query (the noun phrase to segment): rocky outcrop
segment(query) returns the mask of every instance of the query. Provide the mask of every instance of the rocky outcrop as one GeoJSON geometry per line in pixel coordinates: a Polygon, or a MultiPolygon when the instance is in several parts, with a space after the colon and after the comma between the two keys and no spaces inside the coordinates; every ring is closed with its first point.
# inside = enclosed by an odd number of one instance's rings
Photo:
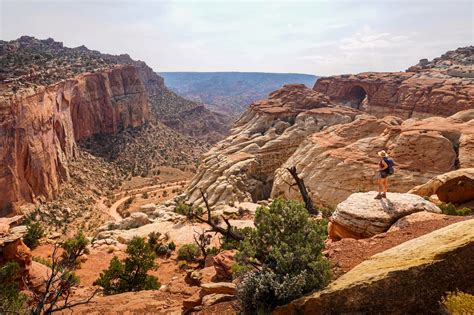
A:
{"type": "Polygon", "coordinates": [[[0,124],[0,196],[0,215],[4,215],[10,211],[14,202],[24,201],[31,202],[39,198],[52,199],[59,191],[60,183],[68,179],[68,162],[75,158],[76,141],[98,133],[113,134],[122,128],[139,126],[150,120],[147,85],[164,84],[150,69],[140,69],[133,66],[119,66],[106,72],[87,74],[46,87],[27,89],[11,96],[0,97],[0,111],[3,115],[0,124]]]}
{"type": "Polygon", "coordinates": [[[426,61],[420,65],[411,68],[406,72],[385,73],[369,72],[352,75],[343,75],[321,78],[315,83],[314,90],[325,94],[330,97],[332,101],[340,102],[355,108],[364,110],[371,114],[381,117],[388,115],[394,115],[404,118],[436,116],[449,116],[463,110],[472,109],[474,104],[474,68],[472,61],[474,54],[474,46],[459,49],[454,52],[450,52],[430,62],[426,61]]]}
{"type": "Polygon", "coordinates": [[[464,168],[439,175],[431,179],[427,182],[414,188],[409,191],[410,193],[422,196],[431,196],[436,194],[439,200],[445,202],[450,202],[456,204],[468,202],[474,199],[474,168],[464,168]]]}
{"type": "Polygon", "coordinates": [[[13,212],[21,203],[51,200],[58,196],[61,184],[70,178],[70,163],[78,158],[78,142],[82,145],[90,140],[92,144],[85,148],[91,153],[110,160],[117,159],[125,171],[144,174],[157,164],[192,162],[188,155],[201,153],[204,149],[189,149],[193,146],[207,146],[189,135],[214,142],[222,138],[226,131],[229,122],[221,115],[216,114],[199,104],[185,100],[167,89],[164,84],[164,80],[143,62],[133,60],[127,55],[113,56],[90,50],[84,47],[68,48],[51,39],[39,40],[32,37],[25,36],[9,42],[0,41],[0,63],[2,67],[0,80],[0,217],[13,212]],[[98,145],[100,152],[94,151],[94,137],[108,138],[98,145]],[[162,122],[176,129],[170,131],[162,122]],[[144,167],[135,167],[139,160],[144,167]],[[173,124],[175,117],[179,123],[173,124]]]}
{"type": "Polygon", "coordinates": [[[471,261],[474,256],[474,220],[471,219],[451,225],[415,239],[408,241],[374,256],[363,262],[333,282],[325,289],[296,300],[285,306],[278,307],[273,314],[320,314],[363,313],[411,314],[439,314],[439,301],[446,292],[458,289],[467,292],[473,293],[474,269],[467,261],[471,261]]]}
{"type": "Polygon", "coordinates": [[[211,206],[228,203],[261,200],[269,197],[275,170],[283,165],[288,158],[295,152],[302,141],[309,135],[334,124],[351,122],[359,112],[350,108],[337,106],[330,102],[325,96],[311,90],[302,85],[288,85],[270,94],[268,99],[253,103],[248,110],[235,124],[230,136],[219,143],[209,152],[204,157],[197,174],[189,185],[186,193],[189,203],[203,204],[200,190],[206,191],[211,206]]]}
{"type": "Polygon", "coordinates": [[[330,220],[329,231],[329,238],[336,240],[346,237],[359,238],[369,237],[387,231],[396,221],[405,216],[418,212],[424,211],[436,213],[441,213],[441,210],[435,205],[419,196],[411,194],[388,193],[387,198],[379,199],[374,199],[378,192],[370,192],[366,193],[355,193],[338,205],[330,220]]]}
{"type": "Polygon", "coordinates": [[[406,192],[415,186],[426,182],[433,177],[456,169],[473,167],[474,120],[470,119],[473,109],[448,118],[434,117],[421,120],[411,119],[404,121],[391,115],[381,119],[367,115],[361,115],[351,122],[330,127],[307,138],[275,174],[271,197],[282,196],[295,199],[301,198],[297,188],[291,186],[293,182],[290,174],[286,171],[285,167],[296,166],[301,178],[304,180],[313,201],[331,206],[335,206],[354,192],[373,190],[376,186],[378,157],[376,153],[384,148],[395,161],[395,174],[389,179],[389,192],[406,192]]]}

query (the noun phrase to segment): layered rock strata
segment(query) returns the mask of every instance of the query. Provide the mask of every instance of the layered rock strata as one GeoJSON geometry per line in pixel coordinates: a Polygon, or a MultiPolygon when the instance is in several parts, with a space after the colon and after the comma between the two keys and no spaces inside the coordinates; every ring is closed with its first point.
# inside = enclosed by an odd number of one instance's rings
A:
{"type": "Polygon", "coordinates": [[[120,129],[144,125],[150,118],[147,85],[164,84],[151,70],[137,68],[133,66],[119,66],[105,72],[80,75],[73,79],[64,81],[51,86],[34,89],[30,88],[9,96],[0,96],[0,108],[2,115],[0,126],[0,215],[5,215],[12,208],[12,203],[24,200],[30,202],[41,196],[46,199],[51,199],[58,194],[60,183],[68,179],[68,162],[75,157],[76,141],[97,134],[114,134],[120,129]]]}
{"type": "Polygon", "coordinates": [[[330,97],[332,101],[340,102],[352,107],[364,110],[371,114],[381,117],[388,115],[394,115],[405,119],[415,117],[422,118],[432,116],[450,116],[460,111],[474,108],[474,45],[449,52],[431,62],[422,59],[419,64],[410,68],[405,72],[390,72],[386,73],[372,72],[367,72],[354,75],[341,75],[321,78],[315,83],[314,90],[325,94],[330,97]]]}
{"type": "Polygon", "coordinates": [[[425,183],[433,177],[460,168],[473,167],[474,121],[471,117],[474,110],[469,110],[447,118],[433,117],[421,120],[413,119],[403,121],[399,118],[388,116],[381,119],[368,115],[360,115],[352,122],[336,125],[309,136],[275,174],[271,197],[282,196],[299,199],[300,195],[296,187],[291,186],[293,182],[290,174],[286,171],[285,167],[296,166],[301,178],[305,181],[309,194],[315,202],[333,207],[353,193],[359,191],[369,191],[375,188],[378,175],[377,165],[379,158],[376,153],[384,148],[395,161],[395,174],[389,179],[389,192],[406,192],[415,186],[425,183]]]}
{"type": "Polygon", "coordinates": [[[268,99],[253,103],[246,112],[235,124],[230,136],[217,144],[204,157],[198,173],[188,187],[186,194],[190,203],[202,204],[201,190],[207,193],[210,205],[249,201],[254,201],[269,198],[275,170],[283,165],[288,158],[295,152],[302,141],[309,135],[335,124],[351,122],[359,112],[353,109],[336,105],[329,101],[327,97],[311,90],[302,85],[288,85],[270,94],[268,99]]]}

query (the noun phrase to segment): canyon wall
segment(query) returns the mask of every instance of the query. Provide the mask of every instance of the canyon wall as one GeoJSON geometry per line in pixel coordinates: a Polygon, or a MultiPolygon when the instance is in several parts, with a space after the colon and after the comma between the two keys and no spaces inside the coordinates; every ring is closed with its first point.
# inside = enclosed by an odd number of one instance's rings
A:
{"type": "Polygon", "coordinates": [[[404,121],[397,117],[391,116],[380,118],[366,114],[358,116],[354,121],[330,127],[325,130],[311,135],[303,142],[295,152],[275,173],[271,196],[274,198],[280,196],[296,199],[300,199],[300,194],[296,187],[290,185],[294,182],[285,167],[296,166],[300,176],[305,182],[309,194],[316,203],[334,207],[354,192],[375,190],[378,172],[377,165],[379,158],[376,153],[381,150],[386,150],[395,162],[395,174],[389,179],[389,192],[406,192],[415,186],[426,182],[433,177],[456,169],[474,167],[474,108],[447,118],[435,117],[423,119],[409,119],[404,121]]]}
{"type": "Polygon", "coordinates": [[[97,134],[113,134],[122,128],[135,127],[145,124],[150,118],[149,91],[157,91],[164,87],[163,80],[148,68],[132,66],[117,66],[106,71],[82,74],[73,79],[65,80],[50,86],[24,89],[15,94],[6,94],[0,97],[0,216],[6,215],[11,211],[15,203],[23,201],[31,202],[40,199],[48,200],[57,195],[61,182],[68,179],[68,162],[75,157],[76,141],[97,134]]]}
{"type": "Polygon", "coordinates": [[[301,142],[309,135],[329,126],[340,123],[346,123],[353,120],[360,111],[342,106],[336,106],[325,96],[301,85],[287,85],[271,94],[268,99],[254,102],[234,126],[229,137],[216,144],[213,149],[204,156],[198,172],[188,187],[186,194],[189,203],[202,204],[201,190],[207,193],[210,205],[217,206],[235,202],[254,201],[269,198],[275,170],[279,168],[298,148],[301,142]]]}
{"type": "Polygon", "coordinates": [[[414,72],[384,73],[367,72],[354,75],[343,75],[321,78],[315,83],[314,90],[328,95],[333,101],[342,103],[355,108],[363,110],[378,117],[389,115],[394,115],[405,119],[414,117],[423,118],[431,116],[450,116],[459,111],[466,110],[474,107],[474,87],[472,78],[461,78],[440,74],[434,75],[422,72],[418,73],[414,72]]]}

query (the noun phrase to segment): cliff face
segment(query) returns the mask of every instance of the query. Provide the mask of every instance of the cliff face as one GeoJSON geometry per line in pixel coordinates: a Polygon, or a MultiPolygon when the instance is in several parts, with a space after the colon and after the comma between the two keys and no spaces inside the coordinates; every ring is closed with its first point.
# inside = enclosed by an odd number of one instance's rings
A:
{"type": "Polygon", "coordinates": [[[115,134],[120,128],[135,127],[145,124],[150,118],[150,109],[148,101],[148,89],[152,91],[164,87],[163,80],[149,69],[132,66],[118,66],[106,71],[83,75],[47,87],[29,88],[13,95],[0,97],[0,111],[1,115],[0,128],[0,216],[9,213],[13,203],[24,200],[30,202],[38,199],[51,199],[58,193],[60,183],[68,178],[68,161],[75,157],[76,141],[97,134],[115,134]]]}
{"type": "Polygon", "coordinates": [[[416,65],[411,67],[405,72],[380,73],[370,72],[353,75],[339,75],[319,79],[314,86],[314,90],[325,94],[333,100],[355,108],[364,110],[369,113],[381,117],[388,115],[394,115],[405,119],[414,117],[423,118],[431,116],[449,116],[463,110],[472,109],[474,105],[474,46],[470,46],[456,49],[430,61],[423,59],[416,65]]]}
{"type": "Polygon", "coordinates": [[[314,201],[334,207],[353,193],[359,191],[368,191],[376,189],[378,151],[386,150],[395,161],[395,174],[389,178],[389,192],[406,192],[415,186],[424,183],[433,177],[460,168],[468,168],[473,166],[474,122],[472,118],[474,110],[468,110],[447,118],[433,117],[421,120],[411,119],[403,121],[399,118],[391,116],[380,119],[370,115],[360,115],[352,122],[334,126],[313,134],[304,141],[290,158],[276,171],[272,189],[272,197],[283,196],[296,199],[301,198],[296,187],[291,187],[292,179],[285,167],[295,166],[304,180],[310,195],[314,201]]]}
{"type": "Polygon", "coordinates": [[[413,117],[423,118],[431,116],[449,116],[459,111],[474,108],[474,88],[473,79],[452,77],[440,74],[436,76],[427,73],[402,72],[398,73],[362,73],[355,75],[342,75],[318,79],[313,90],[326,94],[333,100],[366,111],[379,117],[394,115],[405,119],[413,117]]]}
{"type": "Polygon", "coordinates": [[[216,144],[214,148],[204,156],[203,160],[198,173],[190,184],[187,190],[188,202],[199,204],[203,202],[201,197],[200,190],[207,192],[210,205],[222,205],[226,203],[249,201],[255,201],[268,198],[270,194],[275,170],[279,168],[297,149],[301,142],[309,135],[331,125],[352,121],[359,111],[353,109],[332,104],[327,97],[308,88],[303,85],[287,85],[272,93],[266,100],[254,102],[243,116],[237,121],[228,138],[216,144]]]}

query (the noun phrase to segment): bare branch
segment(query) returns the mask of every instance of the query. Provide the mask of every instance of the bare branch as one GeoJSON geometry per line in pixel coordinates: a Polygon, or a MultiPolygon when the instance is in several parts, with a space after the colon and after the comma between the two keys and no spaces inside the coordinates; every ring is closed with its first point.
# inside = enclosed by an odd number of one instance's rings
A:
{"type": "Polygon", "coordinates": [[[295,181],[298,187],[303,199],[306,208],[310,214],[314,214],[317,215],[318,213],[317,209],[314,208],[312,201],[309,195],[303,179],[299,177],[295,166],[294,166],[287,168],[288,171],[291,175],[295,181]]]}

